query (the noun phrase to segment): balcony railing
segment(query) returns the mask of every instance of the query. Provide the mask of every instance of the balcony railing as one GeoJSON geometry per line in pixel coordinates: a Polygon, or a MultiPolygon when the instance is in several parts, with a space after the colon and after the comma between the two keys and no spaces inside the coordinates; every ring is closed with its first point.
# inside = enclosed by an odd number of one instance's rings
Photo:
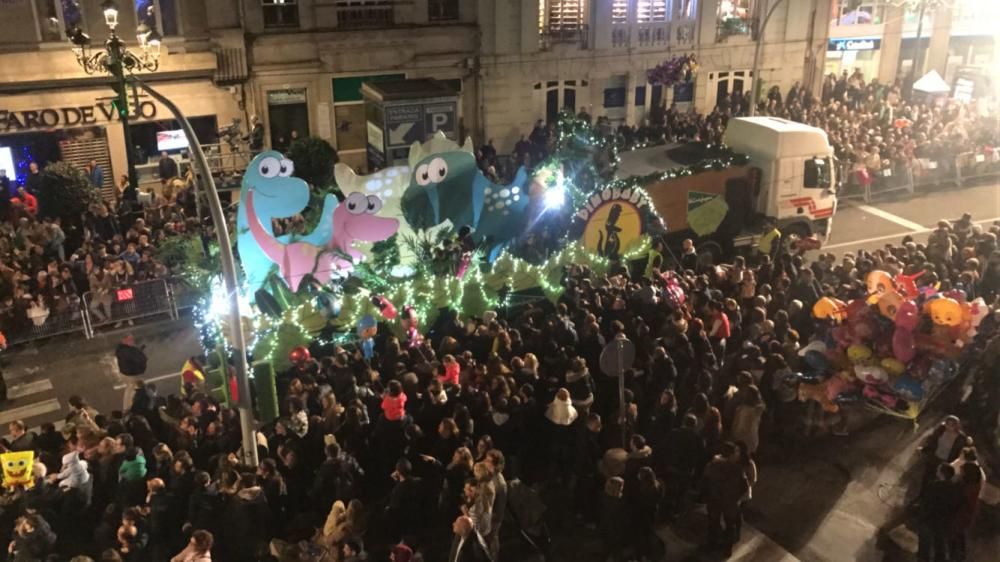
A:
{"type": "Polygon", "coordinates": [[[651,23],[615,26],[612,31],[612,48],[633,48],[664,47],[670,45],[671,30],[672,24],[668,22],[651,23]]]}
{"type": "Polygon", "coordinates": [[[359,29],[389,27],[394,24],[394,8],[392,2],[384,1],[382,2],[360,2],[355,5],[350,3],[345,3],[337,7],[338,28],[359,29]]]}
{"type": "Polygon", "coordinates": [[[540,43],[543,50],[550,48],[556,44],[576,44],[582,49],[588,48],[589,26],[584,24],[577,26],[568,26],[550,27],[542,30],[540,37],[540,43]]]}

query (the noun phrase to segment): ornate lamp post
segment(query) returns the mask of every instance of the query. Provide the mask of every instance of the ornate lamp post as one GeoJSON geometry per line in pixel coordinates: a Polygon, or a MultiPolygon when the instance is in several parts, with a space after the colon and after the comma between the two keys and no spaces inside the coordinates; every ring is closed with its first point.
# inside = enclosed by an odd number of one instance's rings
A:
{"type": "Polygon", "coordinates": [[[135,167],[135,157],[129,122],[129,109],[126,74],[142,71],[155,72],[158,68],[162,42],[159,34],[144,24],[137,27],[137,37],[140,48],[138,53],[129,50],[122,39],[116,33],[119,11],[113,0],[105,0],[102,5],[103,14],[110,33],[103,50],[93,50],[90,44],[90,37],[79,28],[74,28],[67,33],[74,46],[73,50],[79,64],[87,74],[110,74],[113,79],[112,86],[116,93],[113,103],[122,124],[127,158],[129,182],[134,189],[138,189],[138,179],[135,167]]]}

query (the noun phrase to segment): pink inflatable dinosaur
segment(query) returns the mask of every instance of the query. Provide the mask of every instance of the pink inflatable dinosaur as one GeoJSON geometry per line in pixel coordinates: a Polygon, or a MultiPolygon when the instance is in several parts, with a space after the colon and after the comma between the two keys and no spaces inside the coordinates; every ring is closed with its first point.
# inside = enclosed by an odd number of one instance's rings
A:
{"type": "Polygon", "coordinates": [[[333,210],[333,230],[332,237],[326,245],[327,249],[350,257],[352,262],[363,261],[364,255],[352,246],[355,241],[377,242],[390,238],[400,228],[398,219],[376,216],[382,206],[382,200],[377,196],[355,192],[349,194],[344,201],[333,210]]]}
{"type": "Polygon", "coordinates": [[[255,241],[271,261],[279,266],[280,275],[293,291],[297,291],[303,278],[310,274],[319,282],[325,284],[331,280],[333,271],[350,271],[353,267],[352,262],[362,260],[364,255],[352,246],[355,241],[380,241],[390,237],[399,229],[398,219],[375,216],[383,204],[377,196],[351,193],[345,201],[337,205],[332,213],[332,234],[323,247],[306,241],[298,241],[284,244],[272,236],[261,224],[254,206],[254,190],[249,190],[246,196],[246,210],[250,231],[255,241]]]}

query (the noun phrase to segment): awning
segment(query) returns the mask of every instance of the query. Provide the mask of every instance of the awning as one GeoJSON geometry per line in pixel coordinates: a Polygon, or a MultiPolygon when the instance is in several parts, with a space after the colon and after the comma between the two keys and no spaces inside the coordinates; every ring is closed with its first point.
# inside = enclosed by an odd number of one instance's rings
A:
{"type": "Polygon", "coordinates": [[[935,70],[931,70],[913,84],[913,90],[934,94],[949,93],[952,89],[935,70]]]}
{"type": "Polygon", "coordinates": [[[246,57],[244,49],[240,48],[224,48],[216,51],[217,61],[216,70],[213,79],[216,85],[222,86],[227,85],[238,84],[246,81],[248,77],[248,70],[246,57]]]}

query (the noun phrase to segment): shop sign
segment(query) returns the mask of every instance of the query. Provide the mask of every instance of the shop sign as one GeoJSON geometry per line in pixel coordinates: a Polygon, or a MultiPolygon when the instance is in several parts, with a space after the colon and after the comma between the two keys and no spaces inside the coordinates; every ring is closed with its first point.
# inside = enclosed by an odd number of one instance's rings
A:
{"type": "Polygon", "coordinates": [[[284,105],[305,104],[307,101],[306,94],[306,90],[302,89],[291,89],[287,90],[279,90],[267,92],[268,105],[284,105]]]}
{"type": "MultiPolygon", "coordinates": [[[[96,125],[95,124],[114,121],[118,119],[118,114],[111,101],[99,101],[90,106],[79,106],[16,111],[0,109],[0,133],[4,133],[53,128],[96,125]]],[[[139,101],[130,104],[130,118],[137,119],[154,119],[157,114],[157,106],[151,101],[139,101]]]]}
{"type": "Polygon", "coordinates": [[[838,39],[829,39],[828,46],[828,51],[840,52],[849,51],[861,51],[876,50],[880,49],[881,42],[881,38],[840,38],[838,39]]]}

